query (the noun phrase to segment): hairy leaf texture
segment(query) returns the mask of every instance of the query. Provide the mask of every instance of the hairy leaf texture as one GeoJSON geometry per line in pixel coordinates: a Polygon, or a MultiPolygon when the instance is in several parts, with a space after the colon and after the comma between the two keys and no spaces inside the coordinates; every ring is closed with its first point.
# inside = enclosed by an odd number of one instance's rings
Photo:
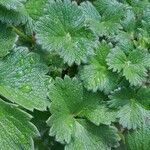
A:
{"type": "Polygon", "coordinates": [[[90,90],[97,91],[98,89],[107,93],[114,89],[117,84],[117,80],[119,80],[119,76],[116,76],[118,75],[114,73],[109,70],[106,62],[107,55],[108,55],[112,47],[112,46],[109,42],[109,45],[106,41],[102,41],[98,46],[95,51],[95,55],[90,59],[88,64],[83,67],[80,74],[86,88],[90,90]]]}
{"type": "MultiPolygon", "coordinates": [[[[96,8],[89,2],[84,2],[82,3],[81,4],[81,10],[82,10],[84,14],[86,19],[86,23],[96,34],[100,36],[104,35],[108,35],[113,34],[117,32],[118,32],[119,28],[121,28],[120,24],[119,24],[121,20],[121,17],[124,14],[120,12],[116,13],[114,11],[115,15],[113,13],[112,6],[111,9],[112,12],[108,11],[110,10],[105,9],[109,12],[106,12],[106,14],[101,12],[101,10],[99,13],[99,7],[97,8],[96,6],[96,8]],[[120,16],[116,16],[119,14],[120,16]]],[[[102,2],[104,1],[95,1],[96,5],[106,5],[102,2]]],[[[108,3],[110,3],[109,0],[108,3]]],[[[117,9],[116,6],[115,9],[117,9]]]]}
{"type": "Polygon", "coordinates": [[[124,19],[121,21],[121,24],[124,30],[128,32],[133,33],[136,28],[137,24],[136,23],[136,15],[135,15],[133,10],[131,9],[127,9],[125,13],[124,19]]]}
{"type": "Polygon", "coordinates": [[[150,111],[145,108],[144,103],[146,99],[148,104],[150,100],[148,97],[149,97],[148,89],[144,88],[139,89],[141,90],[136,91],[135,89],[129,88],[122,88],[122,89],[114,91],[109,97],[110,97],[111,101],[109,101],[109,105],[110,107],[114,107],[119,109],[118,111],[117,118],[119,118],[119,122],[124,128],[133,129],[139,128],[142,127],[143,123],[144,125],[146,121],[148,119],[150,119],[150,111]],[[142,92],[143,94],[145,93],[144,97],[142,97],[142,92]]]}
{"type": "Polygon", "coordinates": [[[93,48],[96,44],[96,38],[90,30],[85,27],[84,20],[85,22],[85,18],[82,12],[79,8],[75,2],[71,2],[70,0],[65,0],[62,2],[61,0],[57,0],[57,1],[52,0],[47,4],[46,11],[45,15],[42,17],[40,19],[36,24],[36,33],[37,31],[36,38],[38,43],[45,49],[50,51],[54,50],[58,52],[60,56],[64,59],[64,62],[67,62],[70,66],[74,63],[79,64],[83,61],[84,63],[87,59],[87,56],[91,55],[93,52],[93,48]]]}
{"type": "Polygon", "coordinates": [[[137,96],[136,94],[137,98],[137,99],[139,102],[140,103],[146,108],[150,110],[150,87],[144,88],[146,87],[142,88],[139,90],[137,96]]]}
{"type": "Polygon", "coordinates": [[[124,14],[124,6],[121,2],[120,4],[117,0],[110,0],[112,1],[108,0],[96,0],[94,3],[95,6],[100,13],[104,15],[103,16],[104,20],[109,20],[118,22],[116,21],[120,21],[120,19],[124,16],[123,12],[124,14]]]}
{"type": "Polygon", "coordinates": [[[83,88],[81,83],[75,78],[72,79],[67,76],[65,76],[64,80],[57,78],[55,84],[49,90],[49,96],[52,101],[50,108],[52,115],[47,122],[50,127],[50,135],[55,136],[57,141],[64,143],[64,142],[68,143],[64,149],[79,149],[86,150],[88,147],[88,150],[95,149],[95,150],[101,147],[102,150],[106,150],[113,146],[117,145],[117,140],[118,138],[116,134],[116,129],[110,126],[102,125],[103,124],[109,124],[114,121],[115,115],[112,115],[113,112],[107,110],[107,108],[100,104],[101,99],[101,95],[97,94],[89,93],[85,92],[83,88]],[[93,123],[89,123],[86,119],[75,119],[79,116],[84,116],[99,126],[94,125],[93,123]],[[106,139],[106,135],[110,135],[109,137],[111,144],[106,139]],[[99,114],[100,119],[96,120],[96,119],[99,114]],[[110,113],[109,117],[106,116],[107,113],[107,115],[110,113]],[[99,134],[102,132],[103,130],[103,134],[99,134]],[[103,113],[106,112],[106,114],[103,113]],[[107,117],[102,116],[105,115],[105,116],[107,117]]]}
{"type": "Polygon", "coordinates": [[[16,34],[13,33],[11,29],[6,26],[6,24],[2,24],[0,21],[0,30],[1,28],[0,37],[0,57],[2,57],[6,56],[13,47],[16,39],[16,34]]]}
{"type": "Polygon", "coordinates": [[[150,0],[0,0],[0,101],[0,150],[64,150],[150,150],[150,61],[150,0]]]}
{"type": "Polygon", "coordinates": [[[36,128],[33,124],[30,123],[31,116],[28,114],[19,109],[15,106],[11,104],[9,104],[5,102],[0,99],[0,149],[3,150],[17,150],[22,149],[26,150],[33,149],[33,138],[37,135],[39,134],[36,128]]]}
{"type": "Polygon", "coordinates": [[[29,52],[27,48],[19,47],[18,47],[11,53],[6,57],[0,61],[0,94],[2,95],[11,101],[16,103],[30,110],[37,109],[42,110],[46,109],[47,106],[49,102],[47,99],[47,91],[46,84],[47,78],[45,74],[47,73],[47,67],[40,59],[39,55],[35,54],[36,53],[29,52]]]}
{"type": "Polygon", "coordinates": [[[10,10],[9,10],[4,7],[0,6],[0,21],[4,23],[16,25],[25,24],[28,20],[29,18],[27,17],[29,17],[25,9],[23,8],[25,7],[22,7],[18,8],[18,11],[10,10]]]}
{"type": "Polygon", "coordinates": [[[29,15],[33,20],[37,21],[39,18],[40,17],[42,16],[44,12],[44,8],[46,4],[46,2],[49,0],[37,0],[39,1],[35,0],[28,0],[25,5],[25,7],[29,15]]]}
{"type": "Polygon", "coordinates": [[[19,8],[23,6],[23,2],[24,4],[26,1],[26,0],[0,0],[0,6],[2,6],[9,10],[13,10],[17,11],[18,9],[19,8]]]}
{"type": "Polygon", "coordinates": [[[42,15],[43,17],[44,11],[44,10],[46,3],[48,0],[29,0],[25,3],[25,7],[27,12],[29,16],[28,22],[26,24],[26,32],[30,34],[33,34],[34,30],[35,32],[35,28],[36,20],[37,22],[42,15]]]}
{"type": "Polygon", "coordinates": [[[147,68],[149,68],[150,66],[150,54],[145,51],[138,50],[134,50],[129,53],[129,55],[128,55],[118,47],[116,47],[109,53],[107,59],[107,63],[110,69],[113,69],[114,72],[122,72],[123,76],[125,76],[128,81],[129,81],[131,85],[136,85],[134,86],[142,85],[146,80],[147,75],[148,77],[147,71],[148,73],[147,68]]]}
{"type": "Polygon", "coordinates": [[[128,131],[127,135],[126,136],[126,141],[128,149],[133,150],[148,150],[150,146],[150,139],[149,141],[150,133],[150,126],[148,122],[150,121],[147,122],[147,123],[142,126],[142,128],[132,131],[128,131]]]}
{"type": "Polygon", "coordinates": [[[133,33],[123,32],[124,31],[120,32],[122,31],[118,32],[118,34],[111,37],[111,39],[113,39],[115,43],[116,41],[116,46],[117,46],[126,53],[128,53],[134,49],[134,45],[133,38],[134,40],[133,33]]]}
{"type": "Polygon", "coordinates": [[[144,1],[138,0],[129,0],[128,2],[130,6],[131,4],[133,11],[134,9],[134,13],[139,17],[136,19],[141,19],[142,15],[143,17],[143,12],[148,8],[146,7],[150,7],[150,4],[148,0],[142,0],[144,1]]]}
{"type": "Polygon", "coordinates": [[[149,21],[142,20],[141,24],[141,28],[139,28],[138,41],[136,44],[138,45],[136,46],[138,46],[142,49],[147,49],[148,45],[150,44],[149,39],[150,41],[150,30],[149,32],[150,25],[149,21]]]}
{"type": "Polygon", "coordinates": [[[103,125],[99,126],[96,126],[86,121],[81,119],[81,120],[76,121],[76,130],[74,136],[69,144],[66,145],[65,150],[74,150],[78,149],[87,150],[95,150],[99,149],[103,150],[107,150],[112,149],[109,147],[117,146],[117,139],[119,139],[117,135],[116,134],[117,131],[116,128],[103,125]]]}

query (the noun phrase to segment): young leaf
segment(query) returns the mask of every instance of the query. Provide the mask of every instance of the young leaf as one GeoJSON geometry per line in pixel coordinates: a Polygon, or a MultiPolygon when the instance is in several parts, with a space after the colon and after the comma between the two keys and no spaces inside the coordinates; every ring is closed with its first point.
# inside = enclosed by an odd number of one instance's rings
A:
{"type": "MultiPolygon", "coordinates": [[[[105,110],[108,113],[104,114],[103,111],[104,113],[104,107],[103,110],[99,110],[97,109],[102,109],[100,106],[99,99],[101,99],[101,96],[97,94],[90,94],[86,92],[84,92],[82,85],[76,78],[71,79],[67,76],[65,76],[64,80],[57,78],[54,86],[51,87],[49,91],[49,96],[52,101],[50,108],[52,115],[48,121],[47,122],[50,127],[51,127],[50,131],[50,135],[55,136],[56,136],[56,140],[63,143],[65,142],[69,144],[70,145],[66,145],[66,149],[72,147],[73,149],[77,148],[77,145],[82,146],[83,150],[86,149],[86,144],[90,144],[88,149],[92,148],[95,149],[100,146],[104,149],[108,149],[112,146],[106,142],[105,136],[104,134],[106,134],[111,131],[111,127],[104,126],[105,125],[97,126],[91,123],[88,123],[84,118],[81,122],[79,121],[83,119],[76,119],[76,117],[86,117],[93,122],[98,125],[101,123],[105,124],[110,124],[112,119],[113,122],[114,120],[114,116],[105,119],[102,115],[109,115],[109,111],[105,110]],[[103,126],[104,127],[104,131],[106,128],[106,130],[103,135],[101,136],[95,133],[95,130],[99,130],[99,131],[103,130],[103,126]],[[96,116],[100,115],[101,117],[96,122],[96,118],[91,118],[92,114],[94,117],[94,113],[96,116]],[[93,131],[88,131],[87,126],[89,129],[89,124],[93,126],[93,131]],[[91,139],[94,135],[98,138],[93,138],[93,142],[89,142],[89,135],[91,139]],[[80,137],[81,134],[83,137],[82,141],[78,141],[80,137]],[[98,141],[96,145],[94,145],[91,143],[98,141]],[[74,140],[73,141],[70,139],[74,138],[74,140]],[[78,131],[82,131],[84,133],[82,133],[78,131]],[[82,126],[82,122],[84,123],[82,126]],[[75,144],[74,142],[75,139],[75,144]]],[[[112,134],[114,134],[109,138],[113,140],[113,136],[114,136],[114,141],[115,141],[112,147],[116,145],[117,143],[117,138],[115,134],[115,130],[114,129],[112,134]]],[[[112,113],[111,111],[110,114],[112,113]]]]}
{"type": "Polygon", "coordinates": [[[117,84],[117,80],[120,78],[116,75],[118,74],[113,73],[109,70],[106,68],[108,67],[106,62],[106,58],[111,48],[111,44],[109,44],[104,41],[98,45],[98,46],[95,51],[95,55],[90,59],[88,65],[85,65],[81,71],[80,75],[86,88],[90,90],[97,91],[98,89],[107,93],[109,93],[117,84]]]}
{"type": "Polygon", "coordinates": [[[0,21],[0,30],[1,28],[0,37],[0,57],[6,56],[13,47],[16,39],[16,35],[14,34],[10,28],[8,28],[4,23],[3,25],[0,21]]]}
{"type": "Polygon", "coordinates": [[[46,82],[47,78],[45,74],[47,73],[47,67],[40,59],[39,55],[35,54],[36,53],[29,52],[27,48],[19,47],[18,47],[11,53],[6,57],[0,61],[0,94],[2,95],[11,101],[16,103],[30,110],[37,109],[42,110],[46,109],[46,108],[49,103],[47,99],[47,93],[46,82]]]}
{"type": "Polygon", "coordinates": [[[136,86],[141,85],[146,81],[147,73],[147,68],[149,68],[150,60],[150,54],[145,51],[138,50],[134,50],[130,52],[128,56],[127,56],[125,52],[124,52],[118,47],[116,47],[109,53],[107,59],[107,63],[110,69],[113,69],[114,72],[123,72],[123,76],[125,76],[128,81],[129,79],[130,84],[136,86]]]}
{"type": "Polygon", "coordinates": [[[71,2],[70,0],[63,0],[65,1],[58,0],[56,1],[52,0],[47,4],[46,14],[42,17],[40,19],[36,24],[36,33],[37,31],[36,38],[38,43],[45,49],[50,51],[54,50],[58,52],[61,57],[64,58],[64,61],[71,65],[75,62],[75,63],[80,65],[81,61],[85,62],[87,58],[87,56],[92,54],[93,50],[93,48],[96,44],[96,39],[92,32],[88,29],[86,28],[84,23],[85,19],[83,14],[75,2],[71,2]]]}
{"type": "Polygon", "coordinates": [[[37,135],[39,134],[35,126],[29,122],[31,118],[32,117],[28,114],[22,111],[13,105],[5,102],[0,99],[0,144],[1,150],[18,150],[22,149],[26,150],[33,149],[33,138],[37,135]]]}

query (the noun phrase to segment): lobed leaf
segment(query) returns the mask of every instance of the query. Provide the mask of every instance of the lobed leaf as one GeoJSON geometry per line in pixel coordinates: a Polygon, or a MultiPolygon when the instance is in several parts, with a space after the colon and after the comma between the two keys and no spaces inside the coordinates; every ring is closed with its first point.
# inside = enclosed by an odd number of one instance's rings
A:
{"type": "Polygon", "coordinates": [[[74,63],[78,64],[78,65],[83,61],[84,63],[87,59],[87,57],[93,53],[93,48],[96,44],[96,38],[93,34],[92,31],[87,28],[84,23],[85,19],[83,14],[75,2],[71,2],[70,0],[64,0],[63,2],[60,0],[55,1],[53,0],[48,3],[46,8],[46,12],[44,16],[40,18],[36,25],[36,33],[37,31],[36,38],[38,43],[45,49],[50,51],[54,50],[58,52],[60,56],[64,59],[64,62],[67,62],[70,66],[74,63]]]}
{"type": "Polygon", "coordinates": [[[107,112],[108,116],[110,111],[104,110],[104,106],[102,105],[103,108],[100,107],[99,99],[101,99],[101,95],[96,94],[88,93],[84,91],[81,83],[75,78],[71,79],[67,76],[65,76],[64,80],[57,78],[54,86],[52,86],[49,90],[49,96],[52,101],[50,108],[50,113],[51,111],[52,115],[47,122],[50,127],[50,135],[55,136],[57,141],[61,142],[62,143],[67,143],[65,149],[73,149],[77,148],[86,149],[86,144],[89,144],[88,149],[96,149],[100,147],[101,146],[105,150],[116,145],[117,145],[117,137],[116,132],[112,127],[108,127],[104,125],[97,126],[91,123],[89,123],[83,119],[76,119],[76,117],[80,117],[82,116],[87,118],[94,123],[98,125],[101,123],[104,124],[110,124],[112,120],[113,121],[114,121],[114,117],[111,111],[110,114],[113,116],[108,118],[103,117],[104,114],[103,111],[107,112]],[[112,139],[112,145],[109,145],[106,140],[104,135],[110,132],[114,135],[110,137],[110,142],[112,139]],[[102,131],[106,129],[106,130],[103,135],[98,134],[97,135],[96,130],[102,131]],[[96,118],[92,118],[91,116],[93,115],[93,117],[95,113],[95,116],[101,115],[101,119],[96,120],[96,118]],[[93,140],[89,142],[89,138],[93,140]],[[102,110],[97,110],[100,109],[102,110]],[[91,144],[94,143],[96,144],[91,144]]]}
{"type": "Polygon", "coordinates": [[[146,81],[147,73],[147,69],[149,66],[150,55],[147,52],[139,50],[134,50],[130,52],[128,56],[118,47],[116,47],[110,52],[107,58],[107,63],[110,69],[113,69],[114,72],[121,72],[123,73],[123,77],[124,75],[128,81],[129,79],[130,84],[136,86],[141,85],[146,81]]]}
{"type": "Polygon", "coordinates": [[[109,53],[112,46],[106,42],[104,41],[98,45],[98,46],[95,51],[95,55],[92,57],[90,59],[87,65],[84,66],[80,73],[81,79],[82,79],[84,84],[87,89],[95,91],[100,90],[105,92],[108,93],[116,87],[119,79],[120,78],[116,75],[118,74],[112,73],[112,72],[108,70],[108,67],[106,61],[107,56],[109,53]]]}
{"type": "Polygon", "coordinates": [[[146,120],[149,119],[150,119],[150,111],[142,104],[145,104],[145,100],[148,100],[147,102],[149,103],[149,95],[147,87],[146,89],[143,88],[138,91],[134,90],[136,89],[128,88],[122,88],[122,89],[114,91],[109,97],[111,99],[108,103],[110,107],[114,108],[118,108],[119,109],[116,117],[119,118],[119,122],[124,128],[131,129],[141,128],[144,123],[145,125],[146,120]],[[141,93],[141,91],[144,95],[144,97],[141,96],[143,96],[141,93]]]}

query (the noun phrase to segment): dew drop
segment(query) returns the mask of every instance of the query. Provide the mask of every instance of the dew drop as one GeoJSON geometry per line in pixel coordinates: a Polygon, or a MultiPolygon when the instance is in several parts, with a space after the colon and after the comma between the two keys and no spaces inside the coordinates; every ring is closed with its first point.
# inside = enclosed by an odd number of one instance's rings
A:
{"type": "Polygon", "coordinates": [[[17,79],[18,78],[23,76],[24,75],[23,71],[18,71],[16,74],[17,79]]]}
{"type": "Polygon", "coordinates": [[[31,92],[32,91],[32,87],[29,85],[24,85],[20,88],[22,92],[27,93],[31,92]]]}

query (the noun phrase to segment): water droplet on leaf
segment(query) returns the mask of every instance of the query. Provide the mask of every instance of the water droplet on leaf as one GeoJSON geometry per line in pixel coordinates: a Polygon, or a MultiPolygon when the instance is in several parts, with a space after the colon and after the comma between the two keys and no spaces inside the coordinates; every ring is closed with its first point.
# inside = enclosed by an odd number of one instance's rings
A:
{"type": "Polygon", "coordinates": [[[18,78],[24,75],[23,71],[18,71],[16,74],[17,79],[18,78]]]}
{"type": "Polygon", "coordinates": [[[32,91],[32,87],[29,85],[24,85],[20,88],[22,92],[27,93],[31,92],[32,91]]]}

